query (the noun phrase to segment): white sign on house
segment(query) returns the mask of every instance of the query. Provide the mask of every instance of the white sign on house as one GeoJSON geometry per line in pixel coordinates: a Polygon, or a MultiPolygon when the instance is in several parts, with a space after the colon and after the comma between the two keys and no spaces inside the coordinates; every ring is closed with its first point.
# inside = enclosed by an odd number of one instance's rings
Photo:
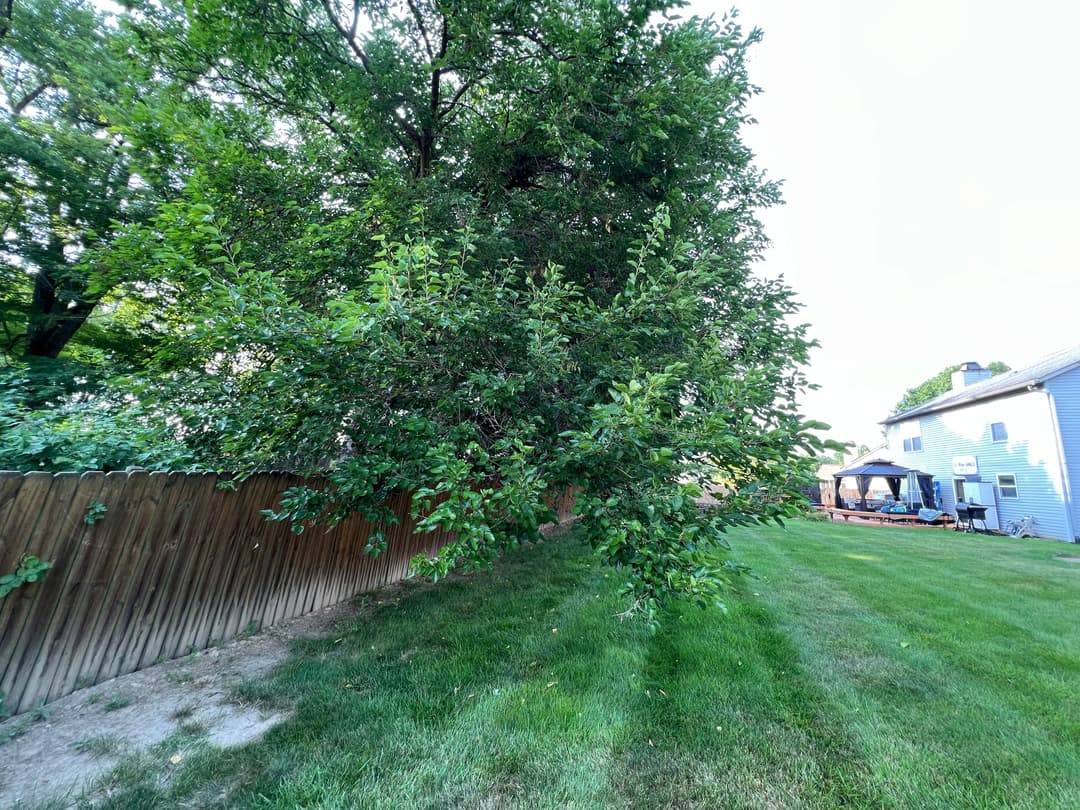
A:
{"type": "Polygon", "coordinates": [[[952,465],[953,473],[957,475],[973,475],[978,474],[978,465],[976,457],[971,455],[964,455],[962,456],[954,456],[952,459],[952,465]]]}

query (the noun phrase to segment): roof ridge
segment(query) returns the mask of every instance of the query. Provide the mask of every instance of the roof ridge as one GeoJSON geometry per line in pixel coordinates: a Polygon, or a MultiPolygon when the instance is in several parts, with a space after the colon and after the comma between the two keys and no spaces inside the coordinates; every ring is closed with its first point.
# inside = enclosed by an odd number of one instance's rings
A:
{"type": "Polygon", "coordinates": [[[1024,367],[999,374],[956,390],[950,390],[914,407],[887,417],[881,424],[891,424],[924,414],[942,410],[949,406],[970,403],[992,394],[1006,393],[1016,388],[1043,381],[1059,374],[1080,363],[1080,343],[1055,351],[1024,367]]]}

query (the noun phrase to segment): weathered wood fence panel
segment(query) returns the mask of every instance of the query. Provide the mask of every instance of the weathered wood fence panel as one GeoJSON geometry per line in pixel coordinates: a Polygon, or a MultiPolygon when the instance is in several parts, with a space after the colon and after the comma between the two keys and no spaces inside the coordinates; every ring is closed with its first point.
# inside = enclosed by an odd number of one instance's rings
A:
{"type": "MultiPolygon", "coordinates": [[[[410,559],[419,553],[433,554],[449,539],[444,533],[414,534],[405,493],[395,497],[389,506],[402,517],[401,525],[388,529],[388,550],[375,559],[362,551],[374,527],[356,514],[328,532],[318,526],[295,536],[288,524],[266,521],[260,510],[276,507],[285,488],[311,482],[282,472],[256,475],[231,489],[219,489],[216,474],[126,473],[45,474],[0,472],[0,573],[11,573],[27,553],[54,564],[41,581],[18,588],[0,601],[0,688],[9,707],[20,712],[84,687],[345,600],[358,593],[405,578],[410,559]],[[84,521],[89,506],[96,501],[108,508],[103,517],[89,524],[84,521]]],[[[560,497],[555,504],[561,519],[570,518],[573,497],[560,497]]]]}

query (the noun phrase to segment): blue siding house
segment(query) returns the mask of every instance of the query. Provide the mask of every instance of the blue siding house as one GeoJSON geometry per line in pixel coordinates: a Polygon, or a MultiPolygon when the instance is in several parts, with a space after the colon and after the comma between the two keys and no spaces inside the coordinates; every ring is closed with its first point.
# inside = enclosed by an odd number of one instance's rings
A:
{"type": "Polygon", "coordinates": [[[1073,541],[1080,539],[1080,345],[1051,355],[1029,367],[995,376],[975,363],[965,363],[953,374],[951,391],[916,407],[889,417],[883,422],[891,457],[897,464],[931,473],[940,492],[939,508],[954,513],[957,501],[987,505],[987,525],[1004,529],[1008,521],[1033,515],[1038,536],[1073,541]]]}

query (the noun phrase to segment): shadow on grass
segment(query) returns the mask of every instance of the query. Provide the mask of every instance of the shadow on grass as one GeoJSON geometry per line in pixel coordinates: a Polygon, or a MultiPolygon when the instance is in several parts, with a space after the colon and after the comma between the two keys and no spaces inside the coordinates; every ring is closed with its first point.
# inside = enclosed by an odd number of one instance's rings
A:
{"type": "Polygon", "coordinates": [[[643,628],[619,624],[611,617],[620,605],[613,588],[579,540],[563,537],[519,550],[493,571],[450,579],[434,587],[418,583],[372,595],[360,618],[325,639],[298,642],[292,658],[270,678],[246,684],[239,699],[293,709],[293,718],[270,731],[263,740],[237,750],[194,750],[180,768],[147,767],[112,781],[105,807],[293,807],[362,807],[557,806],[573,794],[598,798],[606,785],[591,748],[620,704],[616,697],[622,683],[633,680],[640,665],[643,628]]]}
{"type": "Polygon", "coordinates": [[[624,603],[618,595],[617,573],[602,571],[579,539],[572,534],[515,552],[489,572],[451,579],[436,586],[413,584],[371,595],[360,616],[324,639],[298,642],[293,657],[270,678],[246,684],[239,698],[291,709],[292,718],[245,748],[222,750],[189,742],[181,765],[170,765],[167,755],[145,757],[112,779],[102,807],[422,808],[820,807],[882,803],[859,786],[869,782],[844,730],[821,694],[807,686],[793,648],[759,598],[749,591],[730,600],[730,614],[687,608],[671,612],[658,632],[614,618],[624,603]]]}

